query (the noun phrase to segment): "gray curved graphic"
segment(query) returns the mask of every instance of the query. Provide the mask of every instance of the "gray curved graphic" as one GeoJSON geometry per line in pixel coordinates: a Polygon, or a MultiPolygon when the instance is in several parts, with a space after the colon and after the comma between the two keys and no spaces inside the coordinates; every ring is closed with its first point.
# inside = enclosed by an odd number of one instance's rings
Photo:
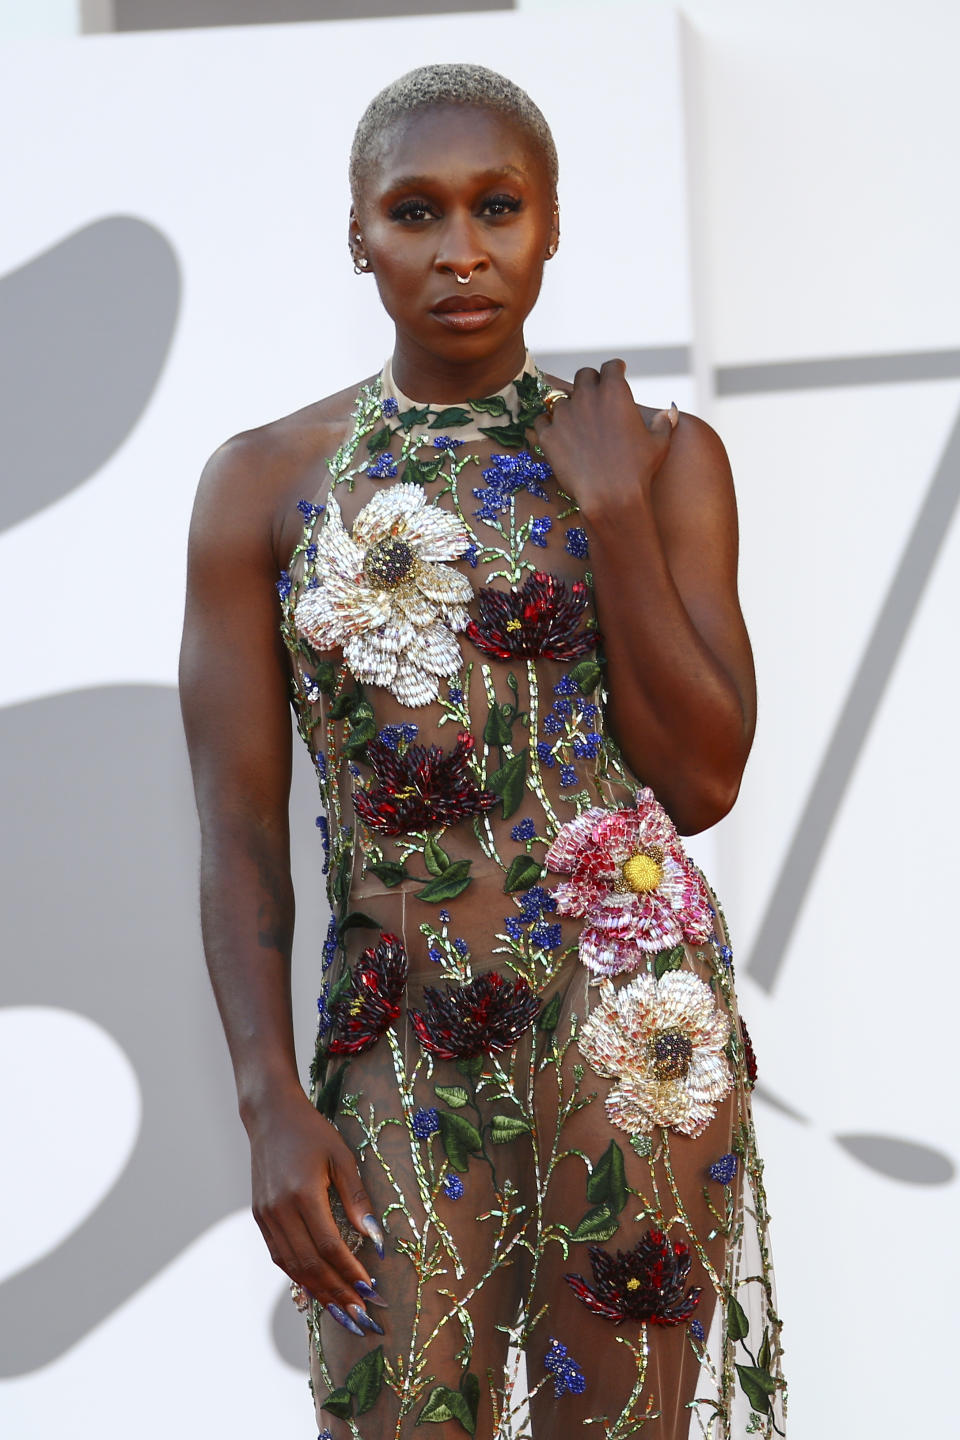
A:
{"type": "Polygon", "coordinates": [[[178,261],[169,240],[153,226],[134,217],[113,216],[84,227],[18,269],[0,278],[0,426],[6,482],[0,490],[0,528],[9,526],[57,500],[90,477],[116,451],[143,414],[165,363],[179,311],[181,284],[178,261]]]}
{"type": "Polygon", "coordinates": [[[889,1178],[912,1184],[937,1185],[948,1183],[955,1178],[956,1168],[952,1160],[942,1152],[920,1143],[883,1135],[866,1133],[836,1135],[836,1142],[853,1158],[889,1178]]]}
{"type": "MultiPolygon", "coordinates": [[[[204,966],[198,926],[196,826],[176,694],[170,687],[104,687],[0,710],[0,750],[19,759],[8,775],[5,823],[15,840],[6,863],[5,927],[10,957],[3,991],[6,1005],[52,1005],[88,1016],[116,1039],[135,1068],[142,1094],[142,1126],[128,1165],[96,1210],[54,1250],[0,1285],[0,1376],[22,1375],[56,1358],[135,1292],[217,1220],[249,1204],[249,1159],[237,1113],[227,1056],[204,966]]],[[[315,844],[300,844],[300,926],[308,955],[318,954],[324,927],[322,886],[314,804],[315,780],[300,774],[294,830],[315,844]]],[[[315,1010],[311,963],[306,963],[296,999],[298,1018],[309,1029],[315,1010]]],[[[72,1105],[71,1057],[63,1054],[49,1057],[60,1071],[66,1115],[72,1105]]]]}

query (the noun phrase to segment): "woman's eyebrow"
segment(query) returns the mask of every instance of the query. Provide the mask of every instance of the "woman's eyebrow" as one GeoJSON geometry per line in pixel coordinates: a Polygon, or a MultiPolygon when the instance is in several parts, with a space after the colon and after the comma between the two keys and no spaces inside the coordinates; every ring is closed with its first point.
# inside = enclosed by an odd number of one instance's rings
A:
{"type": "MultiPolygon", "coordinates": [[[[445,181],[434,173],[425,175],[410,174],[391,179],[385,189],[390,192],[400,189],[424,189],[445,181]]],[[[511,178],[522,180],[527,178],[524,172],[516,166],[509,164],[480,172],[471,178],[474,183],[480,184],[500,179],[511,178]]]]}

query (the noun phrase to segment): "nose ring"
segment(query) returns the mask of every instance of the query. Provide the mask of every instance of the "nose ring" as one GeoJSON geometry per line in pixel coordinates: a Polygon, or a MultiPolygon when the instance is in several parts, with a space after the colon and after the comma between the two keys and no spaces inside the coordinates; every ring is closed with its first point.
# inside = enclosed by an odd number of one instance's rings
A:
{"type": "Polygon", "coordinates": [[[454,271],[455,278],[457,283],[463,285],[469,284],[472,277],[470,273],[465,276],[461,276],[458,272],[454,271]]]}

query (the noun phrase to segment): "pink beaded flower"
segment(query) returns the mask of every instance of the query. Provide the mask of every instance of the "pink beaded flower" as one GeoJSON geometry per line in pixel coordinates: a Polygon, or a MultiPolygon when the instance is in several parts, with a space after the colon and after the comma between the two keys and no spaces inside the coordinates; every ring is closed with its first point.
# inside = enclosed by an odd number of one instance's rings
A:
{"type": "Polygon", "coordinates": [[[580,959],[592,972],[607,976],[638,969],[646,955],[686,942],[701,943],[710,937],[713,918],[704,885],[687,859],[673,823],[648,787],[638,791],[635,808],[618,810],[590,809],[562,827],[545,860],[549,870],[572,877],[555,890],[558,914],[586,919],[579,942],[580,959]]]}

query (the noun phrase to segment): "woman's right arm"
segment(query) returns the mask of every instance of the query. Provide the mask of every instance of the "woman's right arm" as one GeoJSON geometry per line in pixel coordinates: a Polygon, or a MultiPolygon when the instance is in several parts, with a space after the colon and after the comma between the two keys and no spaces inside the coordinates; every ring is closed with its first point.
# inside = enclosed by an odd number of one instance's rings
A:
{"type": "Polygon", "coordinates": [[[378,1242],[379,1232],[353,1156],[334,1127],[315,1110],[301,1087],[296,1068],[290,998],[290,959],[294,920],[294,900],[290,872],[288,811],[292,742],[287,664],[280,635],[275,583],[278,570],[272,535],[275,488],[264,480],[279,463],[257,434],[235,438],[213,455],[201,479],[190,530],[186,610],[180,665],[181,701],[201,828],[201,913],[205,954],[234,1069],[240,1113],[251,1143],[254,1214],[276,1264],[338,1318],[356,1314],[370,1274],[339,1237],[328,1203],[328,1186],[335,1185],[353,1227],[378,1242]]]}

